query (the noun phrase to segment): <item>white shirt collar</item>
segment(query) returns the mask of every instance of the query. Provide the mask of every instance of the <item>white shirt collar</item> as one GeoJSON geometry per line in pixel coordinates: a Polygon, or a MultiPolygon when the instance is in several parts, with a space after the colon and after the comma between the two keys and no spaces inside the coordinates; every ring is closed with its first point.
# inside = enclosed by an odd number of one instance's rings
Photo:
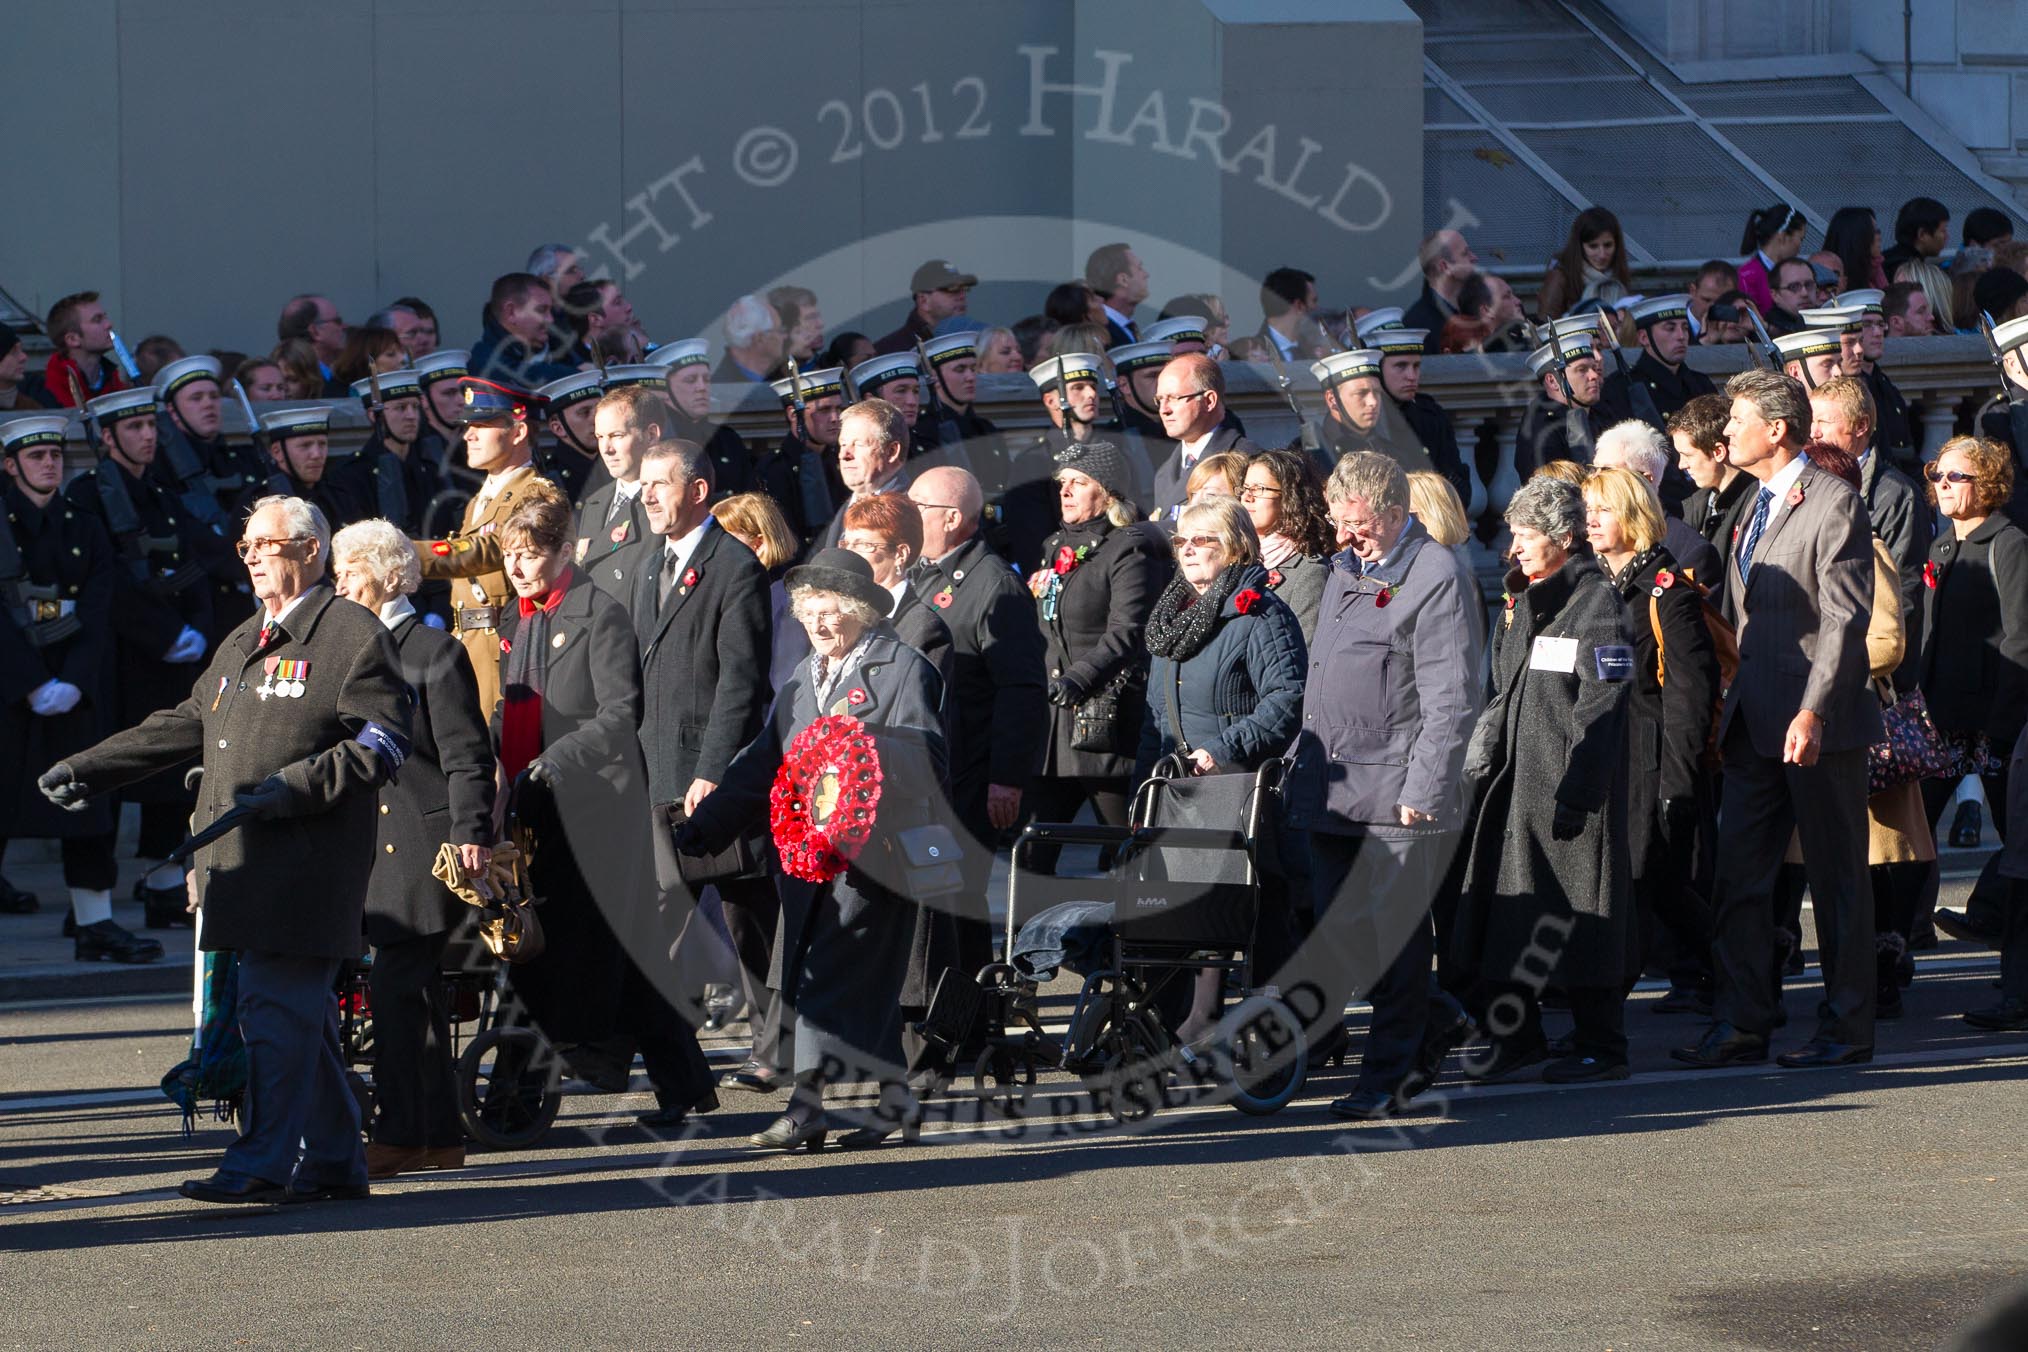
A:
{"type": "Polygon", "coordinates": [[[890,610],[890,617],[899,610],[905,595],[910,589],[910,584],[905,574],[892,585],[885,588],[895,600],[890,610]]]}
{"type": "Polygon", "coordinates": [[[416,613],[414,606],[406,595],[402,595],[385,602],[378,609],[378,614],[384,626],[390,630],[397,626],[403,619],[416,613]]]}
{"type": "Polygon", "coordinates": [[[680,572],[687,568],[689,562],[706,533],[714,524],[715,518],[707,514],[702,523],[681,537],[665,540],[665,555],[675,558],[675,568],[680,572]]]}
{"type": "Polygon", "coordinates": [[[1770,520],[1785,506],[1790,489],[1794,487],[1809,462],[1807,455],[1799,454],[1763,485],[1775,496],[1771,505],[1770,520]]]}
{"type": "Polygon", "coordinates": [[[637,479],[631,483],[615,480],[615,501],[624,502],[631,499],[639,493],[641,485],[641,481],[637,479]]]}
{"type": "Polygon", "coordinates": [[[279,612],[271,616],[266,614],[263,606],[262,624],[279,624],[297,609],[316,587],[314,583],[284,605],[279,612]]]}
{"type": "Polygon", "coordinates": [[[1297,347],[1295,340],[1284,336],[1278,329],[1271,325],[1266,325],[1267,333],[1278,349],[1284,361],[1292,360],[1296,357],[1297,347]]]}
{"type": "Polygon", "coordinates": [[[1135,332],[1131,316],[1121,313],[1109,304],[1104,304],[1103,309],[1107,317],[1112,323],[1129,332],[1135,332]]]}
{"type": "Polygon", "coordinates": [[[1211,430],[1197,438],[1179,443],[1183,459],[1183,464],[1187,467],[1192,465],[1205,454],[1209,442],[1219,429],[1214,426],[1211,430]]]}

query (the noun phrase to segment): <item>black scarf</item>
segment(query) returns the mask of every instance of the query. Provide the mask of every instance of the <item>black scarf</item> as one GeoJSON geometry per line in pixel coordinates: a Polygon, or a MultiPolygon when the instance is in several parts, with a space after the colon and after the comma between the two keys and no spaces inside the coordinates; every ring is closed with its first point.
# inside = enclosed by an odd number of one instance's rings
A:
{"type": "Polygon", "coordinates": [[[1179,572],[1173,575],[1157,601],[1145,625],[1146,646],[1151,654],[1182,663],[1197,655],[1209,641],[1228,598],[1236,591],[1241,576],[1251,565],[1231,564],[1222,569],[1202,595],[1179,572]]]}
{"type": "Polygon", "coordinates": [[[1665,549],[1664,544],[1658,543],[1633,557],[1624,569],[1609,578],[1624,600],[1629,597],[1631,584],[1654,564],[1657,558],[1665,549]]]}

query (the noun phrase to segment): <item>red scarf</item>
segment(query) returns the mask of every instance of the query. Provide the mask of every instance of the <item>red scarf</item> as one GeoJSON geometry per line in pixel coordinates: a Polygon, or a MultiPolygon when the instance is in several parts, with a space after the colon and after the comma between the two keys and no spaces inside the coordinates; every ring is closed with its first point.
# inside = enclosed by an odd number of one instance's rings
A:
{"type": "Polygon", "coordinates": [[[560,585],[539,601],[526,597],[518,598],[519,622],[504,654],[502,719],[500,757],[509,784],[543,751],[543,680],[548,646],[548,621],[565,595],[568,587],[560,585]]]}

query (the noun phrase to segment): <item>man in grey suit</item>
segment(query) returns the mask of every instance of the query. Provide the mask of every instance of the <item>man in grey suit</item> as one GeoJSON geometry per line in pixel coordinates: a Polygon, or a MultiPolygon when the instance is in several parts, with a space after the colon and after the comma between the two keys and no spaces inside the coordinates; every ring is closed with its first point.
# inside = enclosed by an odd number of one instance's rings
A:
{"type": "Polygon", "coordinates": [[[1799,837],[1814,906],[1826,989],[1817,1028],[1805,1046],[1777,1058],[1789,1067],[1852,1064],[1872,1059],[1874,1018],[1873,905],[1866,869],[1866,749],[1882,736],[1878,705],[1870,684],[1865,644],[1873,587],[1872,549],[1865,505],[1848,483],[1810,463],[1801,452],[1812,412],[1802,383],[1772,372],[1746,371],[1730,379],[1725,393],[1734,401],[1726,431],[1731,461],[1760,484],[1728,563],[1728,589],[1737,600],[1740,665],[1721,712],[1720,741],[1725,763],[1721,818],[1724,839],[1715,899],[1716,1020],[1695,1046],[1674,1050],[1675,1059],[1701,1068],[1765,1060],[1779,1005],[1773,892],[1791,835],[1799,837]]]}

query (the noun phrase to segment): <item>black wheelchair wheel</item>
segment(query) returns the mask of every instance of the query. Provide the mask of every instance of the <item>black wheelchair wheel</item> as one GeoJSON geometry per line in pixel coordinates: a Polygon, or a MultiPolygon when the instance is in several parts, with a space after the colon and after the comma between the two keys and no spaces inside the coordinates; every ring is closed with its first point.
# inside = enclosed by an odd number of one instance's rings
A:
{"type": "Polygon", "coordinates": [[[975,1061],[971,1073],[972,1086],[979,1099],[982,1113],[1010,1117],[1036,1084],[1036,1071],[1033,1062],[1012,1046],[996,1045],[985,1048],[975,1061]]]}
{"type": "Polygon", "coordinates": [[[554,1083],[553,1060],[536,1031],[528,1028],[490,1028],[470,1038],[458,1060],[459,1115],[470,1137],[489,1148],[506,1150],[526,1148],[541,1138],[557,1117],[562,1097],[554,1083]]]}
{"type": "Polygon", "coordinates": [[[1224,1014],[1212,1036],[1208,1050],[1228,1101],[1240,1112],[1256,1116],[1271,1115],[1287,1105],[1301,1089],[1307,1074],[1307,1038],[1301,1021],[1278,996],[1258,994],[1245,998],[1224,1014]]]}
{"type": "Polygon", "coordinates": [[[1114,1004],[1111,1022],[1098,1037],[1096,1068],[1081,1077],[1094,1096],[1095,1104],[1122,1126],[1134,1125],[1149,1119],[1161,1104],[1169,1066],[1170,1040],[1152,1015],[1114,1004]]]}

